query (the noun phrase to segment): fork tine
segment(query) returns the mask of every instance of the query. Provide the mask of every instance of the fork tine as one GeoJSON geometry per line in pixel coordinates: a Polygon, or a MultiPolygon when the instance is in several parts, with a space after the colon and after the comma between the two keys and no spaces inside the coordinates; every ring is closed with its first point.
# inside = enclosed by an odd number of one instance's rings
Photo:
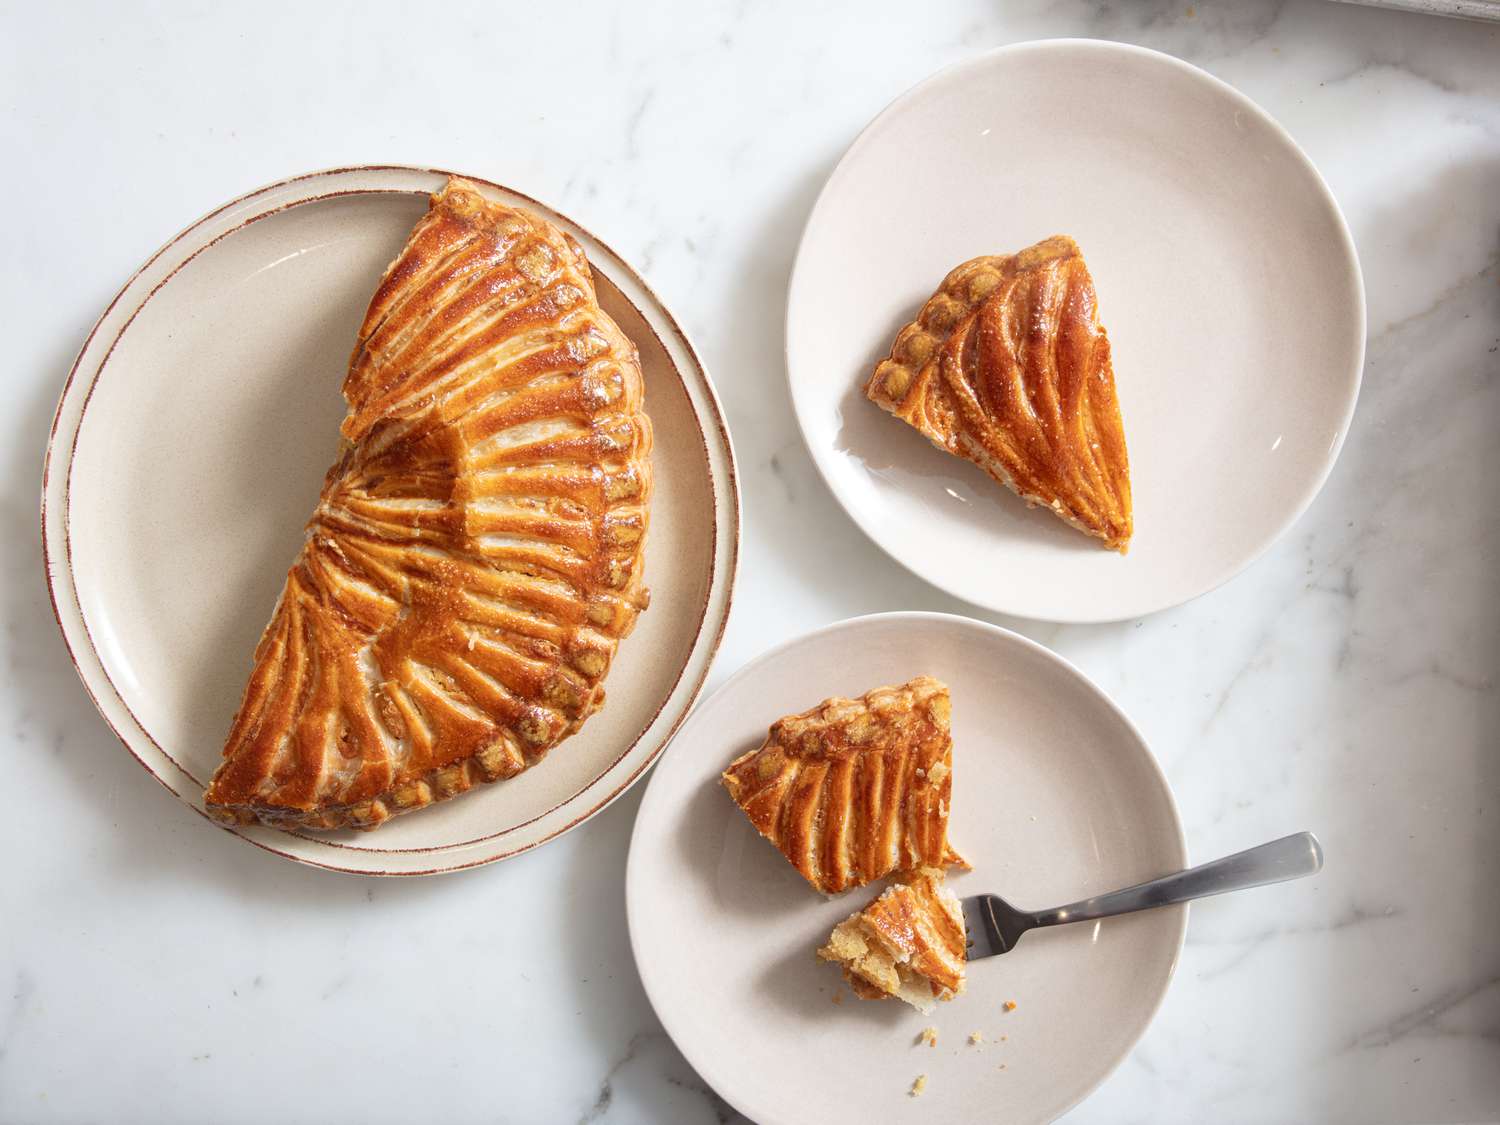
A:
{"type": "Polygon", "coordinates": [[[966,935],[966,959],[972,961],[1004,953],[1006,947],[995,925],[989,906],[990,895],[976,895],[966,897],[960,900],[966,935]]]}

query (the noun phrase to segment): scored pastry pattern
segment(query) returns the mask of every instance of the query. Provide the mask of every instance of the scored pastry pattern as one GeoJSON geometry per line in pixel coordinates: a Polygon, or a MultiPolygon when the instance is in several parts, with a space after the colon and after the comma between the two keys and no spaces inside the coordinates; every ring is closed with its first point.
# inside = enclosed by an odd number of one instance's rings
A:
{"type": "Polygon", "coordinates": [[[949,693],[944,684],[925,675],[900,686],[879,688],[858,699],[830,698],[811,710],[776,721],[763,745],[733,761],[721,781],[757,830],[779,850],[816,890],[835,894],[894,873],[963,862],[948,844],[947,831],[952,783],[949,693]]]}
{"type": "Polygon", "coordinates": [[[976,257],[953,270],[913,322],[904,327],[866,385],[866,396],[952,454],[969,460],[1033,505],[1045,506],[1062,520],[1124,553],[1134,532],[1129,467],[1107,336],[1099,322],[1094,284],[1076,243],[1058,235],[1014,255],[976,257]]]}
{"type": "Polygon", "coordinates": [[[212,816],[289,828],[376,827],[386,818],[524,771],[602,706],[604,680],[618,645],[647,603],[641,564],[652,490],[652,435],[635,348],[598,304],[588,265],[577,242],[533,214],[491,201],[470,184],[450,180],[387,270],[364,318],[344,384],[343,442],[254,659],[254,669],[205,800],[212,816]]]}

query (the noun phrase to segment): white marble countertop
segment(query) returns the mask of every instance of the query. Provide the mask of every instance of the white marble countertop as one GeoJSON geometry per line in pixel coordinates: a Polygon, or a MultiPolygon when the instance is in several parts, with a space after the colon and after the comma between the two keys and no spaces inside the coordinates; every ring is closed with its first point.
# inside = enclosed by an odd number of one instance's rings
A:
{"type": "Polygon", "coordinates": [[[298,868],[209,828],[128,758],[93,711],[58,641],[42,577],[35,508],[47,425],[67,368],[94,317],[131,270],[175,230],[222,201],[285,174],[355,162],[409,162],[473,170],[558,204],[640,266],[694,336],[721,390],[740,455],[746,516],[739,595],[710,685],[777,640],[848,615],[906,607],[984,615],[935,591],[888,560],[847,520],[814,472],[791,417],[782,358],[784,291],[797,239],[818,187],[856,130],[891,98],[939,66],[1010,40],[1071,35],[1124,39],[1178,54],[1238,86],[1284,123],[1325,174],[1350,219],[1368,284],[1370,341],[1363,395],[1344,455],[1312,511],[1251,571],[1187,607],[1114,627],[1059,627],[1004,621],[1078,662],[1137,719],[1170,775],[1197,860],[1305,827],[1321,833],[1329,863],[1320,879],[1195,907],[1180,968],[1160,1015],[1130,1059],[1069,1121],[1471,1121],[1500,1119],[1500,598],[1500,511],[1494,499],[1500,452],[1500,28],[1321,2],[1036,3],[937,5],[440,5],[5,5],[0,58],[0,135],[7,155],[5,309],[4,675],[0,720],[8,797],[0,842],[0,1121],[709,1122],[733,1117],[667,1041],[642,992],[626,942],[622,875],[640,790],[542,851],[463,875],[417,881],[369,881],[298,868]]]}

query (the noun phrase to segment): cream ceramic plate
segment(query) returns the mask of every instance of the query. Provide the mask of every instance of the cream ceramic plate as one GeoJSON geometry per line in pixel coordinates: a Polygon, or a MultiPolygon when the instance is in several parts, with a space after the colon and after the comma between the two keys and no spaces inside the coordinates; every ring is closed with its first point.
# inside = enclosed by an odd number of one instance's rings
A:
{"type": "Polygon", "coordinates": [[[695,711],[656,770],[638,816],[628,864],[627,901],[632,944],[646,990],[668,1032],[692,1064],[736,1108],[759,1123],[869,1123],[908,1119],[945,1123],[1045,1121],[1082,1099],[1121,1061],[1151,1019],[1171,977],[1186,924],[1185,906],[1030,934],[1010,954],[971,965],[966,993],[927,1016],[897,1001],[861,1002],[848,993],[836,968],[813,957],[836,923],[874,898],[877,888],[863,888],[830,900],[814,892],[775,849],[759,837],[719,784],[719,772],[738,755],[760,744],[771,721],[835,694],[852,695],[928,672],[952,687],[954,785],[951,836],[975,869],[953,880],[959,895],[995,891],[1021,906],[1048,907],[1180,869],[1186,861],[1177,814],[1165,781],[1137,730],[1101,692],[1061,658],[1007,630],[959,617],[904,612],[849,620],[783,645],[746,666],[695,711]],[[930,1024],[940,1029],[936,1049],[914,1046],[918,1031],[930,1024]],[[907,1091],[920,1073],[930,1077],[919,1104],[907,1091]],[[966,1038],[977,1029],[986,1042],[971,1047],[966,1038]]]}
{"type": "MultiPolygon", "coordinates": [[[[49,578],[60,625],[86,687],[127,747],[171,791],[198,809],[267,620],[336,447],[343,404],[339,389],[358,324],[381,276],[446,173],[380,166],[319,173],[273,185],[225,205],[175,238],[128,283],[92,331],[62,395],[48,457],[43,516],[49,578]]],[[[713,388],[687,338],[646,285],[611,249],[567,218],[498,185],[484,187],[495,197],[540,211],[583,243],[595,273],[602,304],[640,348],[648,411],[655,424],[655,495],[645,563],[653,603],[617,654],[603,710],[538,766],[517,778],[393,821],[374,833],[283,833],[261,828],[237,830],[250,842],[299,861],[368,874],[421,874],[481,864],[541,844],[598,811],[641,774],[686,716],[703,683],[727,616],[738,551],[738,505],[732,452],[713,388]]]]}
{"type": "Polygon", "coordinates": [[[1333,464],[1354,408],[1363,361],[1365,299],[1354,248],[1337,205],[1313,166],[1286,133],[1248,98],[1197,68],[1149,49],[1067,39],[1007,47],[941,72],[898,99],[861,134],[832,174],[808,221],[790,287],[787,344],[792,396],[805,438],[826,481],[857,523],[894,558],[943,589],[993,610],[1057,621],[1117,621],[1182,603],[1227,580],[1263,552],[1311,502],[1333,464]],[[976,255],[1015,251],[1057,232],[1075,236],[1092,271],[1110,340],[1132,469],[1136,535],[1123,559],[990,481],[977,467],[950,457],[862,397],[862,385],[893,339],[953,266],[976,255]]]}

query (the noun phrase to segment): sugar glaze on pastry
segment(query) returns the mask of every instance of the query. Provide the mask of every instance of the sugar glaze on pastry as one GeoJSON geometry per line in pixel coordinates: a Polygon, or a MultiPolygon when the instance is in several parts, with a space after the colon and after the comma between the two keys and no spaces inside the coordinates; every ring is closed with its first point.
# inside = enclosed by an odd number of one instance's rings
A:
{"type": "Polygon", "coordinates": [[[815,889],[832,895],[891,874],[964,862],[948,844],[947,833],[952,785],[951,706],[947,686],[923,675],[899,686],[877,688],[858,699],[830,698],[807,711],[774,722],[763,745],[735,760],[722,775],[722,784],[761,834],[776,847],[815,889]]]}
{"type": "Polygon", "coordinates": [[[1044,506],[1070,525],[1124,554],[1134,531],[1129,466],[1107,335],[1098,318],[1096,291],[1080,250],[1071,238],[1056,235],[1015,255],[976,257],[953,270],[913,322],[904,327],[866,385],[867,397],[916,429],[948,453],[970,460],[1032,505],[1044,506]]]}
{"type": "Polygon", "coordinates": [[[361,327],[342,390],[348,406],[340,448],[270,621],[255,651],[254,668],[204,801],[216,819],[286,828],[376,827],[389,817],[522,772],[573,732],[604,702],[603,683],[618,645],[647,603],[642,561],[652,489],[650,429],[636,349],[598,304],[588,263],[576,241],[533,213],[492,201],[471,184],[453,179],[441,190],[382,279],[361,327]]]}

